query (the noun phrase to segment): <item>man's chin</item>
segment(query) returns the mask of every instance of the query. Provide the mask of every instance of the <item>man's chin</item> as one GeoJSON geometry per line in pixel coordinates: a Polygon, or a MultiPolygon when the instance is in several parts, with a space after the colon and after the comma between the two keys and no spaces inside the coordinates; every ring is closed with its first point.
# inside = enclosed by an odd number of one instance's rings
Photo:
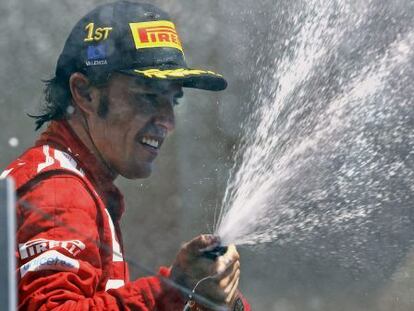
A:
{"type": "Polygon", "coordinates": [[[141,166],[137,167],[126,169],[121,172],[119,172],[120,175],[128,179],[137,179],[146,178],[150,176],[152,172],[152,162],[151,164],[139,165],[141,166]]]}

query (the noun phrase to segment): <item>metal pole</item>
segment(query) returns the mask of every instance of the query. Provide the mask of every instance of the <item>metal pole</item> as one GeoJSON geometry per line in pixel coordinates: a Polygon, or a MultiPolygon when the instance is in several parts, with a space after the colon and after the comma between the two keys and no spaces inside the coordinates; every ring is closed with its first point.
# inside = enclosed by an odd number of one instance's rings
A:
{"type": "Polygon", "coordinates": [[[4,179],[0,179],[0,261],[0,311],[15,311],[17,304],[16,283],[15,272],[16,268],[15,257],[15,235],[16,229],[15,218],[15,198],[14,183],[12,179],[8,178],[4,179]]]}

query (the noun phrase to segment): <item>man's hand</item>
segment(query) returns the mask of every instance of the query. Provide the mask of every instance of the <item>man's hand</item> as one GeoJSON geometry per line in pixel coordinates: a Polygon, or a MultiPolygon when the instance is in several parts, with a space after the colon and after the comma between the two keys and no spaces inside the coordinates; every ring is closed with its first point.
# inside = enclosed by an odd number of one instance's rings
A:
{"type": "Polygon", "coordinates": [[[229,245],[226,253],[214,260],[203,257],[203,251],[213,248],[219,244],[219,239],[211,235],[200,235],[182,246],[172,267],[171,276],[172,280],[185,287],[192,290],[198,281],[207,276],[215,276],[203,282],[197,287],[196,294],[200,295],[211,300],[218,305],[232,306],[236,297],[240,274],[240,268],[239,255],[234,245],[229,245]]]}

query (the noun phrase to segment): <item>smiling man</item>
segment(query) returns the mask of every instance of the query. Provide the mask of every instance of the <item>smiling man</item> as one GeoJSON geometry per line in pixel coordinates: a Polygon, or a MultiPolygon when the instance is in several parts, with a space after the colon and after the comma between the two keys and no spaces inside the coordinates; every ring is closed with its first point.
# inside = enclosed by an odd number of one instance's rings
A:
{"type": "Polygon", "coordinates": [[[210,310],[220,305],[234,311],[251,309],[238,291],[240,272],[239,256],[235,247],[230,245],[226,253],[214,259],[203,257],[203,250],[212,248],[220,242],[212,235],[201,235],[183,245],[171,267],[162,267],[158,275],[129,281],[127,264],[124,260],[119,221],[124,209],[123,196],[112,182],[119,175],[132,179],[149,177],[152,171],[152,166],[164,141],[174,129],[174,108],[186,87],[217,91],[225,89],[227,84],[222,76],[210,71],[188,68],[175,26],[166,13],[152,5],[128,2],[118,2],[97,7],[76,24],[68,38],[57,63],[55,77],[47,82],[45,114],[35,117],[38,128],[45,122],[51,122],[34,146],[28,150],[9,166],[3,174],[15,178],[18,198],[17,259],[18,263],[19,305],[20,310],[184,310],[210,310]],[[197,297],[188,300],[188,289],[193,289],[199,280],[207,276],[214,276],[197,287],[197,297]]]}

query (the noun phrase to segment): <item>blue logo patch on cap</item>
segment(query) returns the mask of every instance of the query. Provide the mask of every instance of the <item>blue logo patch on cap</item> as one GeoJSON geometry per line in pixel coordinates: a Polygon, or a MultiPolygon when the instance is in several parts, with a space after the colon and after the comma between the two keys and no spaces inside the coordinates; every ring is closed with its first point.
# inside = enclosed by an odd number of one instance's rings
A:
{"type": "Polygon", "coordinates": [[[106,56],[107,58],[107,45],[105,44],[101,44],[97,45],[92,45],[88,46],[87,51],[87,58],[86,65],[89,66],[102,65],[106,65],[107,63],[106,56]]]}
{"type": "Polygon", "coordinates": [[[104,44],[101,44],[97,45],[92,45],[88,46],[87,53],[87,59],[90,60],[98,60],[106,58],[106,45],[104,44]]]}

